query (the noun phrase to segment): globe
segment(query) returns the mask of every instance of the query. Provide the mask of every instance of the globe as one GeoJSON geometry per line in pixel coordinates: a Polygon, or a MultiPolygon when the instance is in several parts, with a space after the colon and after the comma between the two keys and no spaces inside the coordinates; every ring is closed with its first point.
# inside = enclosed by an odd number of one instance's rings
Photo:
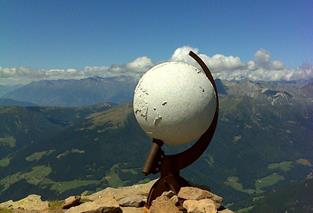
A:
{"type": "Polygon", "coordinates": [[[196,67],[186,63],[180,62],[166,62],[155,66],[146,72],[139,81],[135,89],[133,103],[133,108],[136,119],[141,127],[150,137],[161,140],[166,144],[173,145],[185,144],[198,139],[209,127],[213,119],[216,108],[216,97],[213,85],[206,76],[204,72],[196,67]]]}

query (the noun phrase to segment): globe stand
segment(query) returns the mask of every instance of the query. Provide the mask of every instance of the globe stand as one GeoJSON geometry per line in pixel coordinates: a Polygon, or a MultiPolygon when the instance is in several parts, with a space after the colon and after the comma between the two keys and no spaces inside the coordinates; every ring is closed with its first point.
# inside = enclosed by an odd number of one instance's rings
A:
{"type": "Polygon", "coordinates": [[[190,185],[185,179],[180,176],[180,170],[188,166],[198,159],[202,154],[210,143],[215,131],[217,123],[219,108],[219,102],[217,90],[216,85],[211,73],[206,65],[199,56],[197,56],[194,52],[190,51],[189,54],[201,67],[210,81],[214,88],[216,96],[216,108],[214,116],[211,124],[204,134],[200,138],[193,146],[181,153],[173,155],[165,155],[161,148],[163,144],[162,140],[153,139],[153,143],[147,158],[142,172],[146,175],[152,173],[154,174],[160,172],[160,177],[154,184],[150,190],[147,200],[146,207],[149,208],[154,200],[164,192],[170,190],[177,194],[181,187],[190,185]]]}

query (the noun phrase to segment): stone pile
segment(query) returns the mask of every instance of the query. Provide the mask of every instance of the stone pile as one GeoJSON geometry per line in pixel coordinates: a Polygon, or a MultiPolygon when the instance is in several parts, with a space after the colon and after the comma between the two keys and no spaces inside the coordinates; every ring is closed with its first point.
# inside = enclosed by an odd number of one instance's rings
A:
{"type": "Polygon", "coordinates": [[[36,195],[31,195],[21,200],[15,202],[11,200],[0,204],[0,211],[5,209],[8,211],[20,213],[35,213],[39,212],[50,213],[232,213],[232,211],[225,209],[222,205],[223,198],[209,191],[195,187],[182,187],[177,196],[173,191],[165,192],[159,197],[153,201],[151,206],[149,209],[145,207],[147,196],[151,187],[155,181],[148,182],[149,183],[117,188],[108,188],[90,195],[71,196],[58,204],[60,205],[52,205],[51,202],[46,201],[42,201],[40,196],[36,195]]]}

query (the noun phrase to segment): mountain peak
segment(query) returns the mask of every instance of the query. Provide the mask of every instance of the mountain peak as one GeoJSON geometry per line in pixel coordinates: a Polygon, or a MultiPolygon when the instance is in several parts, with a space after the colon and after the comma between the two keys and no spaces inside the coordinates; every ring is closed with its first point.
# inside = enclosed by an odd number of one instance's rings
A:
{"type": "Polygon", "coordinates": [[[147,183],[117,188],[106,188],[93,194],[87,195],[82,194],[82,195],[71,196],[64,200],[56,201],[43,201],[39,195],[30,195],[18,201],[14,201],[10,200],[0,204],[0,210],[17,211],[21,213],[32,212],[42,212],[53,213],[51,212],[80,213],[87,212],[130,213],[142,212],[151,213],[166,212],[171,213],[188,212],[209,213],[213,212],[222,213],[233,213],[233,212],[223,207],[222,204],[223,198],[207,190],[196,187],[182,187],[177,194],[171,191],[164,193],[153,201],[151,206],[148,210],[145,205],[149,191],[155,182],[157,180],[154,180],[147,183]]]}
{"type": "Polygon", "coordinates": [[[98,76],[93,76],[91,77],[90,77],[83,79],[80,80],[87,80],[96,81],[100,81],[105,80],[105,78],[98,76]]]}

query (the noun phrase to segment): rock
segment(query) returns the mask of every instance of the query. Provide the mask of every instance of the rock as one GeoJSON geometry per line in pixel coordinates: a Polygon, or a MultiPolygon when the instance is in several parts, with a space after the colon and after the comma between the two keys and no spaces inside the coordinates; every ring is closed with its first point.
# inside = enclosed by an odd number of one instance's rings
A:
{"type": "Polygon", "coordinates": [[[167,191],[165,192],[164,192],[161,194],[167,197],[170,198],[175,195],[176,195],[175,192],[171,191],[167,191]]]}
{"type": "Polygon", "coordinates": [[[174,203],[170,201],[170,200],[166,195],[165,197],[164,195],[157,198],[153,201],[149,211],[149,213],[180,213],[180,210],[176,207],[174,203]]]}
{"type": "Polygon", "coordinates": [[[19,201],[15,202],[11,200],[0,204],[0,209],[8,209],[15,213],[99,213],[179,213],[184,213],[188,212],[193,213],[233,213],[233,212],[220,206],[223,199],[221,197],[210,192],[196,187],[182,187],[177,196],[173,191],[165,192],[153,201],[150,209],[143,207],[150,189],[155,182],[155,181],[148,182],[150,183],[117,188],[108,188],[90,195],[72,196],[68,197],[60,207],[61,201],[57,201],[58,205],[52,205],[50,201],[50,209],[48,201],[42,201],[40,196],[36,195],[31,195],[19,201]]]}
{"type": "Polygon", "coordinates": [[[216,205],[216,209],[220,207],[223,200],[223,198],[208,191],[194,187],[182,187],[179,192],[178,195],[178,197],[186,200],[193,200],[210,199],[214,201],[216,205]]]}
{"type": "Polygon", "coordinates": [[[82,197],[85,198],[93,201],[94,200],[98,200],[96,199],[103,198],[109,196],[113,196],[116,200],[120,200],[121,199],[129,196],[130,195],[141,195],[147,197],[151,187],[157,181],[155,180],[149,182],[148,183],[135,185],[126,187],[114,188],[110,188],[110,187],[103,190],[95,193],[91,195],[86,196],[82,197]]]}
{"type": "Polygon", "coordinates": [[[78,206],[74,207],[71,208],[66,211],[66,213],[122,213],[122,209],[120,208],[118,202],[112,197],[108,196],[104,198],[100,198],[94,201],[86,202],[78,206]]]}
{"type": "Polygon", "coordinates": [[[82,196],[87,196],[91,194],[87,189],[86,191],[82,192],[81,195],[82,196]]]}
{"type": "Polygon", "coordinates": [[[179,201],[179,199],[177,195],[175,195],[171,197],[170,200],[173,204],[174,202],[174,205],[178,205],[179,201]]]}
{"type": "Polygon", "coordinates": [[[62,204],[62,209],[68,209],[74,206],[76,206],[80,204],[81,197],[79,196],[69,196],[71,197],[66,198],[63,205],[62,204]]]}
{"type": "Polygon", "coordinates": [[[143,207],[144,203],[145,203],[146,197],[142,195],[130,195],[126,197],[124,197],[118,200],[119,205],[122,207],[143,207]]]}
{"type": "Polygon", "coordinates": [[[33,194],[31,195],[30,195],[25,198],[18,201],[14,202],[11,200],[0,204],[0,207],[14,210],[16,209],[28,211],[38,212],[42,212],[48,209],[49,207],[49,205],[47,201],[43,201],[41,200],[41,196],[33,194]]]}
{"type": "Polygon", "coordinates": [[[228,209],[225,209],[218,211],[218,213],[234,213],[234,212],[228,209]]]}
{"type": "Polygon", "coordinates": [[[11,208],[12,207],[14,203],[13,200],[11,200],[1,203],[0,204],[0,208],[11,208]]]}
{"type": "Polygon", "coordinates": [[[129,207],[122,207],[122,212],[125,213],[144,213],[145,212],[145,208],[141,208],[129,207]]]}
{"type": "Polygon", "coordinates": [[[189,213],[217,213],[217,210],[215,206],[215,202],[213,200],[209,199],[204,199],[200,200],[188,200],[184,201],[183,206],[187,211],[189,213]]]}

